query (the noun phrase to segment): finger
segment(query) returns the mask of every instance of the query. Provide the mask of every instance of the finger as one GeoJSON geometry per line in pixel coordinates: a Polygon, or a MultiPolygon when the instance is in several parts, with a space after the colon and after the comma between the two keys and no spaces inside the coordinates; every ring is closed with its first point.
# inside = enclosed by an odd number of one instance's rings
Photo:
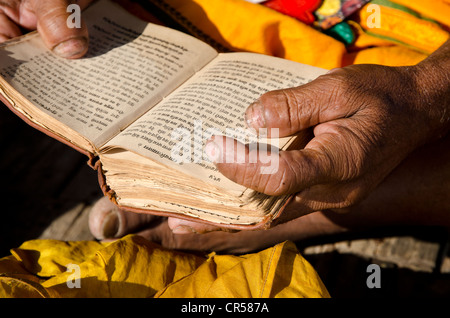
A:
{"type": "Polygon", "coordinates": [[[31,0],[32,4],[37,20],[37,28],[46,46],[59,56],[66,58],[78,58],[82,56],[87,52],[88,46],[88,30],[82,19],[80,27],[69,27],[67,21],[72,12],[67,12],[68,5],[70,4],[70,1],[60,0],[45,1],[31,0]]]}
{"type": "Polygon", "coordinates": [[[151,215],[131,212],[124,211],[111,202],[107,197],[103,197],[95,203],[90,212],[89,217],[89,227],[92,234],[98,239],[117,238],[134,232],[154,222],[157,217],[151,215]]]}
{"type": "MultiPolygon", "coordinates": [[[[10,1],[4,0],[6,1],[0,1],[0,11],[10,19],[14,23],[16,27],[22,27],[26,29],[31,30],[36,29],[36,17],[33,9],[31,6],[30,0],[19,1],[9,0],[10,1]]],[[[0,25],[2,29],[5,25],[0,25]]]]}
{"type": "Polygon", "coordinates": [[[167,222],[164,222],[154,227],[135,233],[151,241],[159,244],[166,248],[191,252],[217,252],[231,254],[241,254],[245,252],[249,252],[257,248],[263,242],[257,238],[256,232],[265,232],[265,231],[245,231],[234,233],[219,231],[215,231],[201,234],[193,233],[187,233],[177,234],[172,231],[167,222]],[[247,232],[251,235],[245,235],[245,232],[247,232]],[[255,232],[252,236],[250,232],[255,232]]]}
{"type": "Polygon", "coordinates": [[[21,35],[22,33],[19,27],[5,15],[6,14],[0,12],[0,42],[3,42],[10,39],[21,35]]]}
{"type": "MultiPolygon", "coordinates": [[[[221,251],[229,245],[232,238],[230,233],[219,231],[210,232],[203,234],[189,233],[177,234],[173,233],[171,228],[169,226],[167,221],[164,221],[156,226],[143,230],[137,233],[136,234],[141,236],[148,240],[159,244],[165,248],[191,252],[193,251],[202,252],[221,251]]],[[[230,245],[234,246],[234,244],[230,245]]]]}
{"type": "Polygon", "coordinates": [[[168,225],[174,234],[193,234],[193,233],[197,234],[210,232],[217,231],[227,231],[227,230],[218,226],[201,223],[174,218],[170,217],[168,220],[168,225]]]}
{"type": "Polygon", "coordinates": [[[222,136],[215,136],[207,142],[205,149],[205,153],[223,175],[235,182],[257,191],[270,195],[279,195],[295,193],[314,184],[326,183],[332,175],[333,169],[333,165],[323,148],[320,141],[315,140],[315,145],[303,150],[287,151],[278,152],[276,148],[262,147],[250,147],[230,138],[222,136]]]}
{"type": "Polygon", "coordinates": [[[266,134],[271,135],[269,128],[278,128],[279,137],[289,136],[307,128],[312,127],[318,124],[332,120],[346,117],[354,113],[353,105],[349,104],[347,99],[342,97],[343,92],[345,92],[343,80],[347,71],[343,69],[336,69],[326,75],[321,76],[312,82],[299,87],[268,92],[248,107],[245,114],[245,118],[247,126],[256,130],[257,134],[262,129],[269,129],[266,134]]]}
{"type": "Polygon", "coordinates": [[[224,253],[229,254],[242,254],[256,251],[264,249],[287,240],[296,241],[326,234],[339,233],[345,230],[331,223],[323,214],[318,212],[299,218],[287,223],[281,224],[267,230],[243,231],[232,232],[216,231],[201,234],[189,233],[181,235],[174,234],[170,228],[168,222],[164,222],[155,227],[136,233],[153,242],[160,244],[166,248],[187,251],[195,251],[224,253]]]}
{"type": "MultiPolygon", "coordinates": [[[[315,137],[301,150],[279,151],[275,148],[252,148],[237,141],[223,136],[215,136],[207,142],[205,153],[224,176],[237,183],[257,191],[270,195],[283,195],[296,193],[315,185],[328,184],[338,184],[352,180],[363,174],[369,168],[365,159],[367,151],[366,147],[370,147],[375,141],[368,138],[361,129],[368,129],[373,125],[377,125],[376,121],[371,122],[361,117],[357,119],[342,119],[323,124],[317,125],[314,130],[315,137]]],[[[359,193],[351,194],[358,197],[359,193]]],[[[379,180],[373,180],[375,184],[379,180]]]]}

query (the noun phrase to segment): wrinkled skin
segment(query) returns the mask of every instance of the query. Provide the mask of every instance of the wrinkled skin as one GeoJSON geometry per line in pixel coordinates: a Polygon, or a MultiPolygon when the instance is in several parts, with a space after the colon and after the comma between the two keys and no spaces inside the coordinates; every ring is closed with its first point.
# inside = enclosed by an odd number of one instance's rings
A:
{"type": "MultiPolygon", "coordinates": [[[[67,12],[67,6],[73,1],[57,0],[5,0],[0,2],[0,42],[16,37],[29,30],[37,30],[41,35],[46,46],[60,56],[68,58],[77,58],[81,57],[87,52],[88,46],[88,32],[86,27],[83,22],[80,28],[67,28],[67,19],[72,12],[67,12]]],[[[93,0],[83,0],[75,2],[82,8],[86,7],[93,0]]]]}
{"type": "MultiPolygon", "coordinates": [[[[142,219],[147,217],[121,211],[125,218],[134,219],[137,224],[147,224],[147,228],[140,231],[130,228],[120,234],[135,230],[140,234],[167,247],[186,250],[212,250],[230,253],[242,253],[260,249],[285,240],[299,240],[324,235],[388,225],[429,225],[450,226],[450,205],[447,198],[450,187],[450,164],[449,109],[450,85],[448,60],[449,52],[447,43],[441,50],[416,67],[393,68],[375,65],[361,65],[335,70],[306,85],[293,89],[270,92],[262,96],[257,104],[250,105],[245,116],[250,127],[280,127],[280,135],[290,135],[310,127],[314,128],[314,137],[303,150],[280,153],[280,167],[277,173],[270,175],[259,175],[259,164],[225,163],[226,149],[223,137],[217,136],[212,139],[214,152],[209,154],[216,159],[219,170],[230,179],[254,189],[270,194],[295,193],[295,199],[283,214],[281,224],[267,231],[245,231],[231,233],[212,226],[172,218],[156,224],[142,219]]],[[[248,156],[248,150],[242,145],[243,153],[235,156],[248,156]]],[[[92,233],[100,233],[98,226],[92,233]]]]}
{"type": "MultiPolygon", "coordinates": [[[[345,213],[327,210],[314,212],[279,225],[268,230],[231,232],[217,231],[218,228],[207,228],[202,225],[172,218],[168,219],[122,211],[116,208],[105,197],[96,204],[102,206],[91,213],[91,218],[100,222],[90,222],[92,231],[98,238],[103,239],[102,230],[102,221],[113,211],[121,217],[120,228],[115,236],[120,237],[128,233],[135,233],[161,244],[167,248],[196,251],[214,251],[222,253],[245,253],[265,248],[286,240],[297,241],[348,232],[359,232],[385,226],[402,226],[417,225],[450,227],[450,202],[447,197],[450,190],[450,136],[418,149],[396,168],[385,180],[361,202],[345,209],[345,213]],[[204,231],[211,231],[203,234],[194,233],[199,227],[204,231]]],[[[295,206],[291,205],[292,212],[296,212],[295,206]]]]}
{"type": "MultiPolygon", "coordinates": [[[[288,136],[312,127],[315,135],[303,150],[280,152],[278,171],[272,174],[259,174],[261,163],[225,163],[227,139],[219,135],[212,138],[214,146],[206,149],[214,149],[214,158],[220,157],[216,166],[229,179],[253,189],[272,195],[296,194],[288,212],[282,215],[284,222],[315,211],[334,209],[342,212],[362,201],[402,162],[415,150],[447,135],[450,124],[450,41],[418,66],[404,67],[390,67],[375,65],[357,65],[334,70],[310,83],[296,88],[270,92],[264,95],[247,109],[246,118],[249,128],[279,128],[279,136],[288,136]]],[[[244,152],[235,156],[249,156],[249,150],[244,147],[236,147],[244,152]]],[[[193,226],[200,232],[202,226],[193,226]]]]}
{"type": "MultiPolygon", "coordinates": [[[[436,52],[417,66],[395,68],[376,65],[357,65],[335,70],[304,86],[266,93],[246,111],[246,120],[250,128],[279,128],[280,136],[287,136],[313,128],[314,136],[304,149],[280,152],[278,172],[262,176],[258,163],[221,163],[227,154],[224,136],[215,136],[210,140],[207,155],[216,159],[218,168],[227,178],[251,188],[271,195],[295,194],[295,198],[274,228],[266,231],[245,231],[230,233],[217,227],[175,219],[164,219],[117,210],[104,202],[92,210],[90,225],[92,231],[99,239],[106,236],[116,237],[132,232],[136,232],[167,247],[188,250],[213,250],[238,253],[259,249],[286,239],[297,240],[315,236],[374,226],[394,224],[421,224],[450,226],[449,206],[447,196],[449,192],[449,141],[447,136],[450,124],[450,45],[448,41],[436,52]]],[[[25,30],[38,29],[49,49],[65,58],[79,58],[87,52],[88,34],[84,25],[79,29],[69,29],[66,25],[68,1],[10,0],[0,2],[0,42],[19,35],[25,30]]],[[[239,156],[249,156],[248,149],[242,144],[239,156]]],[[[79,1],[82,7],[91,1],[79,1]]]]}
{"type": "MultiPolygon", "coordinates": [[[[265,175],[259,174],[260,164],[239,164],[217,163],[219,170],[230,179],[248,187],[272,195],[298,193],[294,203],[298,208],[294,217],[318,210],[346,208],[355,204],[365,197],[396,167],[413,151],[426,143],[444,136],[448,129],[448,115],[446,108],[441,109],[435,105],[448,107],[447,96],[430,96],[416,93],[425,91],[421,86],[420,67],[396,68],[373,65],[358,65],[335,70],[306,85],[297,88],[270,92],[264,95],[247,110],[247,117],[254,129],[278,127],[280,136],[288,136],[313,126],[314,137],[303,150],[281,152],[278,172],[265,175]]],[[[216,151],[226,154],[224,138],[217,135],[212,142],[216,144],[216,151]]],[[[442,94],[448,93],[448,88],[443,90],[442,94]]]]}

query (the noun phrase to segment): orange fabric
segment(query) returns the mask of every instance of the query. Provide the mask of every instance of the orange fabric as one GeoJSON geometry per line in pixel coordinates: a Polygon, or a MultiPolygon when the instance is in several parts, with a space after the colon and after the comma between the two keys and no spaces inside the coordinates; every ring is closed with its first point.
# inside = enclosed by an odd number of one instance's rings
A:
{"type": "MultiPolygon", "coordinates": [[[[397,41],[380,39],[367,33],[367,26],[365,22],[370,14],[365,6],[359,13],[362,25],[358,26],[351,22],[358,35],[355,45],[347,51],[344,44],[295,19],[260,5],[241,0],[214,1],[206,0],[166,0],[166,2],[177,11],[178,16],[182,16],[200,30],[220,43],[224,46],[237,51],[249,51],[276,56],[327,69],[344,66],[351,64],[371,63],[395,66],[416,64],[421,61],[444,42],[449,33],[428,21],[407,15],[400,11],[382,7],[382,21],[386,22],[378,32],[384,36],[393,38],[397,41]],[[408,38],[405,44],[397,43],[408,38]],[[402,31],[402,27],[408,27],[407,31],[402,31]],[[409,18],[407,23],[401,19],[409,18]],[[383,19],[384,15],[390,19],[383,19]],[[409,32],[414,35],[408,37],[409,32]]],[[[448,22],[450,14],[441,12],[448,12],[447,0],[438,0],[441,4],[437,5],[428,1],[412,1],[414,9],[448,22]]]]}

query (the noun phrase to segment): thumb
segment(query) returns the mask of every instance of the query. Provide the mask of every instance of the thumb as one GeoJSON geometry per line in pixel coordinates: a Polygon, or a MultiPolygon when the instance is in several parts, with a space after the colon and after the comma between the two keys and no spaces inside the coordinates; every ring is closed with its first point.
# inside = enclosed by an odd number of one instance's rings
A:
{"type": "MultiPolygon", "coordinates": [[[[32,4],[37,20],[37,29],[41,36],[46,46],[59,56],[66,58],[78,58],[83,56],[88,50],[88,30],[81,18],[81,11],[79,17],[74,16],[78,13],[78,6],[68,7],[71,1],[61,0],[41,1],[33,0],[32,4]],[[80,20],[80,24],[74,23],[74,25],[67,22],[72,22],[72,18],[80,20]]],[[[86,5],[90,1],[80,1],[82,5],[86,5]]]]}
{"type": "Polygon", "coordinates": [[[315,184],[319,184],[327,181],[333,168],[333,164],[321,149],[311,148],[306,148],[301,150],[285,151],[280,151],[275,147],[265,145],[256,147],[252,144],[248,145],[244,145],[236,140],[222,136],[213,136],[207,143],[205,147],[205,153],[223,175],[229,179],[248,188],[270,195],[284,195],[298,192],[315,184]]]}
{"type": "MultiPolygon", "coordinates": [[[[259,133],[261,129],[271,128],[278,128],[279,137],[290,136],[315,125],[332,120],[346,117],[353,114],[350,104],[347,100],[342,100],[342,89],[345,79],[345,69],[335,69],[309,83],[298,87],[273,91],[264,94],[256,101],[248,107],[245,114],[245,118],[247,126],[254,129],[259,133]]],[[[266,133],[270,138],[270,129],[266,133]]]]}

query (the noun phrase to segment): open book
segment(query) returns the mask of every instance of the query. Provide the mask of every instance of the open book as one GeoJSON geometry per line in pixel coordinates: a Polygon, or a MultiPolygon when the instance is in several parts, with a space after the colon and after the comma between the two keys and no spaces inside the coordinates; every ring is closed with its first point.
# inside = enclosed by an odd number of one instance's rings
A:
{"type": "MultiPolygon", "coordinates": [[[[89,27],[90,47],[87,56],[77,60],[62,59],[47,50],[37,33],[29,34],[0,46],[0,93],[3,102],[14,112],[36,128],[89,156],[89,162],[99,173],[99,180],[104,193],[119,206],[132,211],[197,220],[240,229],[262,227],[278,216],[288,201],[290,196],[271,197],[246,188],[225,178],[203,154],[204,144],[212,134],[230,134],[239,140],[253,135],[245,130],[244,113],[247,107],[262,94],[270,90],[297,86],[306,83],[323,74],[324,70],[273,57],[250,53],[219,53],[207,44],[187,34],[140,20],[112,2],[101,0],[88,8],[82,15],[89,27]]],[[[284,150],[294,143],[295,138],[282,138],[275,140],[279,149],[284,150]]]]}

